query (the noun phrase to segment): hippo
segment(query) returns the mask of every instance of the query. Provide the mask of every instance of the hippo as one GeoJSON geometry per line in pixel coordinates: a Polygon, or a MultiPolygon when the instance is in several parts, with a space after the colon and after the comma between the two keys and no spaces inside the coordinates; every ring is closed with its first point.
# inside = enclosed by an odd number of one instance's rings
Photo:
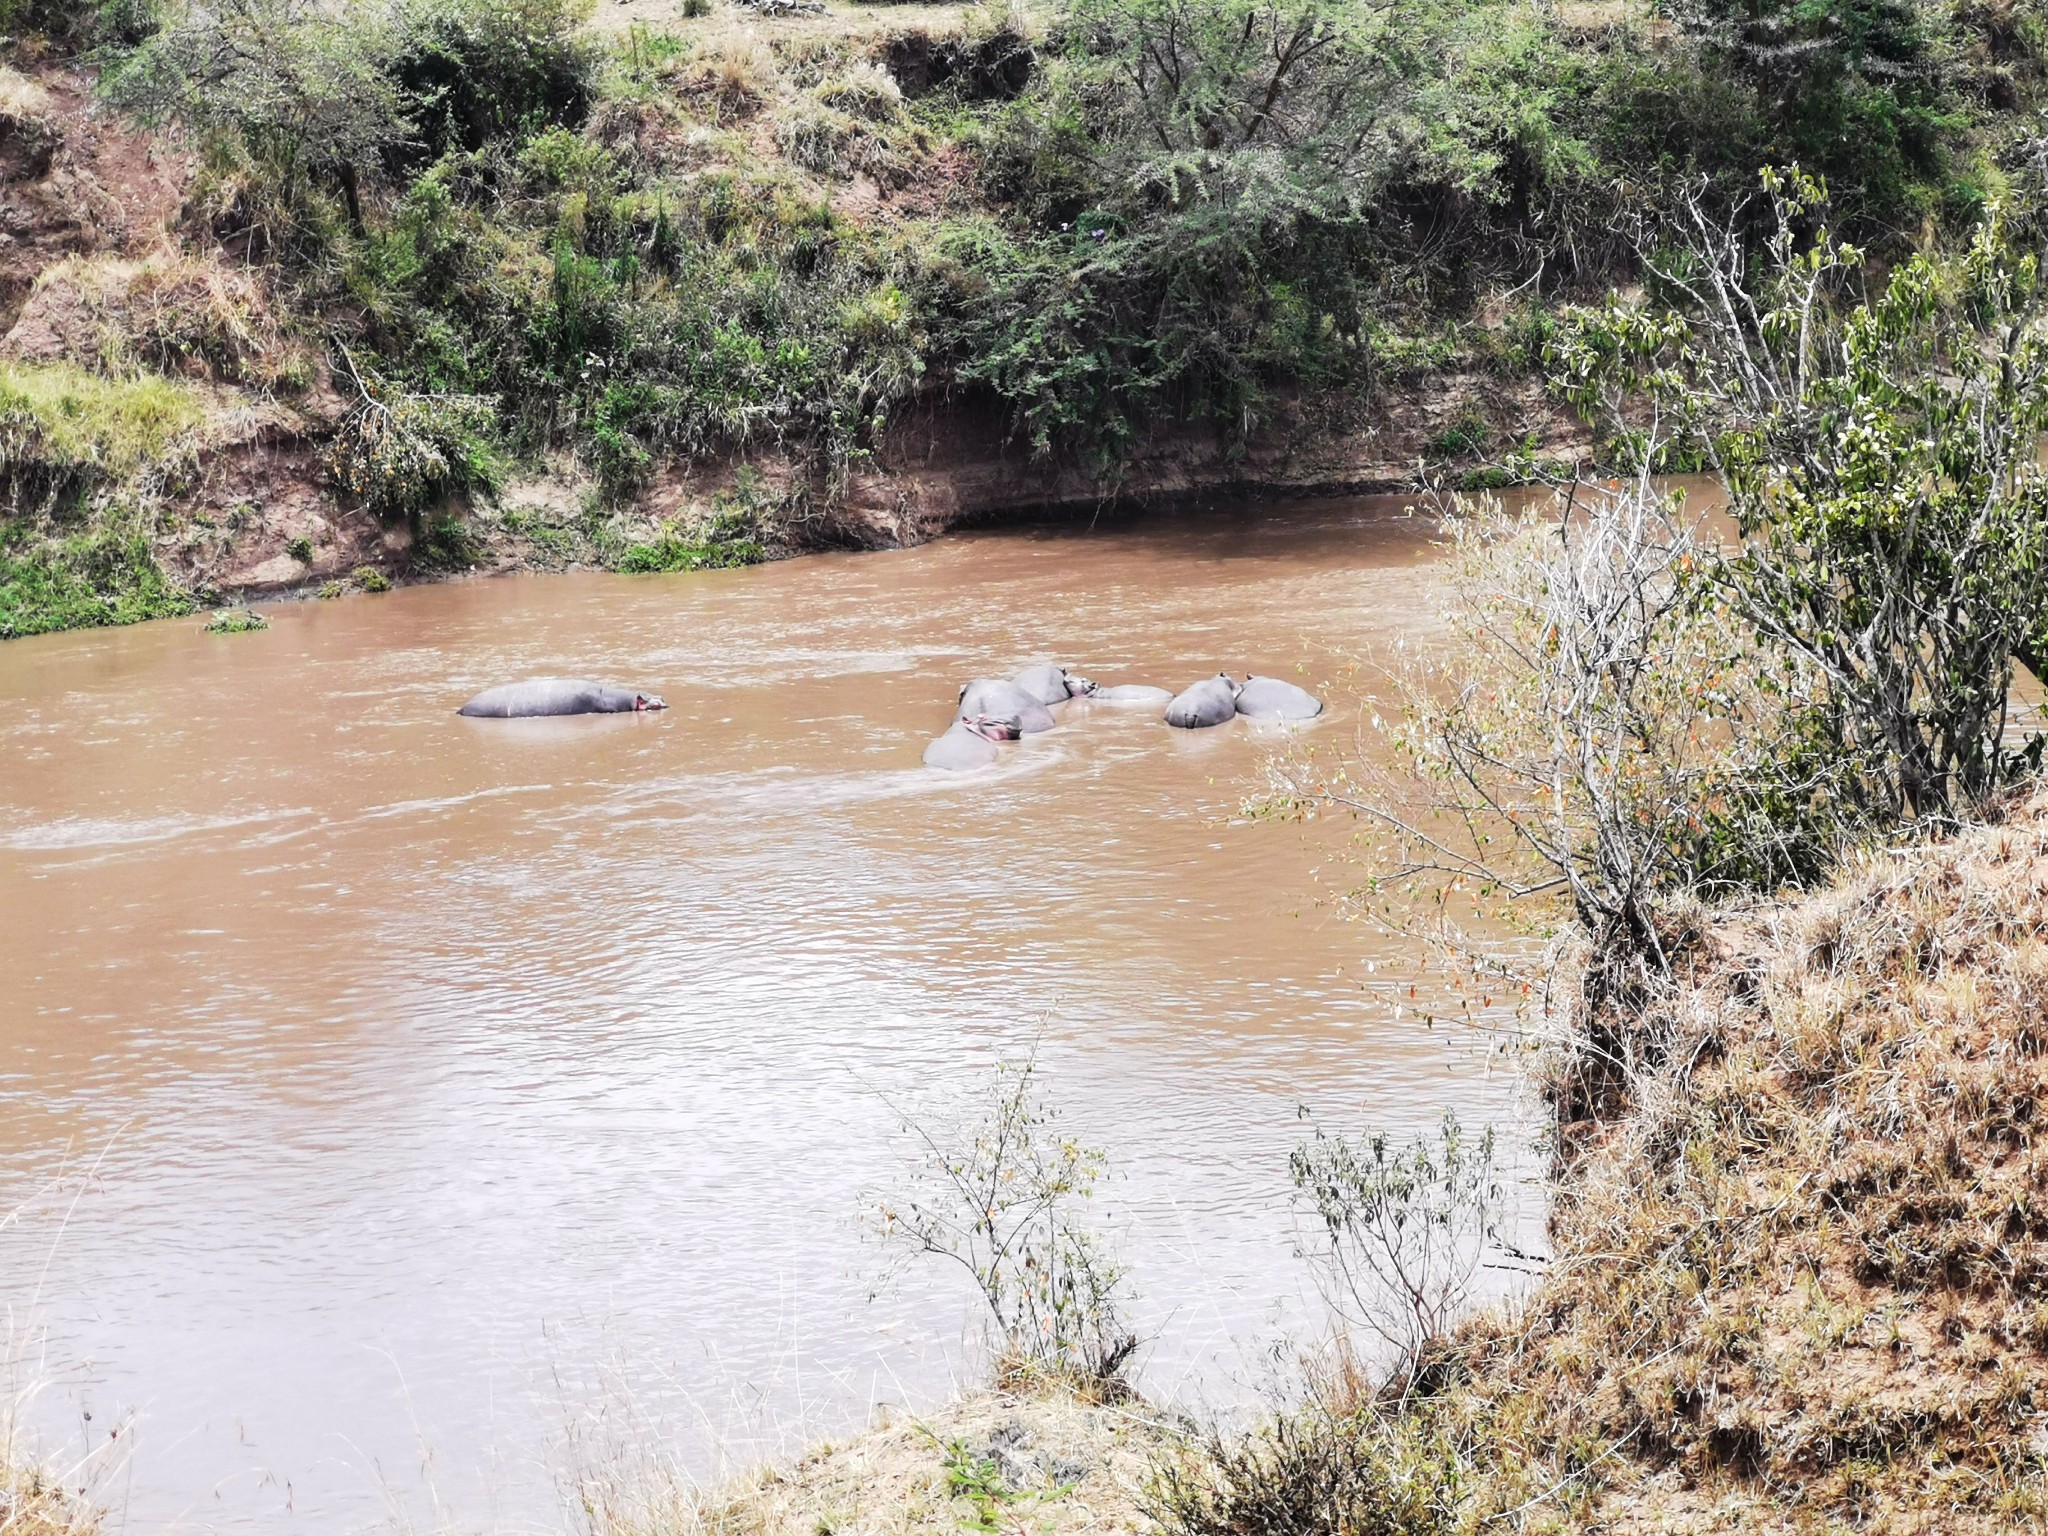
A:
{"type": "Polygon", "coordinates": [[[1085,678],[1069,673],[1063,668],[1052,663],[1031,668],[1019,674],[1012,680],[1017,687],[1040,703],[1048,706],[1064,702],[1073,697],[1092,693],[1095,685],[1085,678]]]}
{"type": "Polygon", "coordinates": [[[1174,697],[1165,710],[1165,720],[1171,726],[1190,729],[1211,727],[1223,724],[1235,717],[1238,686],[1225,672],[1199,682],[1174,697]]]}
{"type": "Polygon", "coordinates": [[[1312,718],[1322,713],[1323,705],[1318,698],[1293,683],[1252,674],[1237,692],[1236,712],[1252,719],[1294,721],[1312,718]]]}
{"type": "Polygon", "coordinates": [[[962,688],[959,699],[958,719],[980,715],[1013,724],[1023,733],[1041,732],[1054,728],[1054,719],[1046,706],[1011,682],[991,679],[974,679],[962,688]]]}
{"type": "Polygon", "coordinates": [[[993,765],[1001,756],[996,743],[1017,740],[1021,733],[1013,723],[980,715],[958,719],[945,733],[928,744],[924,751],[922,761],[928,767],[951,771],[962,771],[993,765]]]}
{"type": "Polygon", "coordinates": [[[1137,683],[1111,686],[1094,686],[1087,696],[1094,701],[1122,705],[1148,705],[1162,708],[1171,702],[1174,696],[1169,689],[1137,683]]]}
{"type": "Polygon", "coordinates": [[[516,718],[603,713],[637,712],[666,709],[665,700],[648,693],[573,679],[543,678],[493,687],[476,695],[459,709],[460,716],[483,718],[516,718]]]}

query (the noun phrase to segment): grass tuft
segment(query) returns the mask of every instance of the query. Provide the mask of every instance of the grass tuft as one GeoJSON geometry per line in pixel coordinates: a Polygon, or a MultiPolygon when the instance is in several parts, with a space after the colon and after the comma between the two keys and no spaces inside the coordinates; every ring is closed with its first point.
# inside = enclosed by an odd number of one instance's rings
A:
{"type": "Polygon", "coordinates": [[[268,621],[261,615],[249,609],[229,609],[216,612],[205,626],[206,634],[238,634],[264,631],[268,629],[268,621]]]}
{"type": "Polygon", "coordinates": [[[189,385],[150,374],[107,379],[67,363],[0,365],[0,470],[17,505],[129,480],[192,451],[205,414],[201,395],[189,385]]]}

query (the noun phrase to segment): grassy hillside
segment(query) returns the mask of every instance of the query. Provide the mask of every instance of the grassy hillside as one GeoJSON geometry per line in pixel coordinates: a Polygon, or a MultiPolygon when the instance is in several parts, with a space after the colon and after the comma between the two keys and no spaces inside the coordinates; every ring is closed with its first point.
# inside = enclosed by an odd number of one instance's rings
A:
{"type": "Polygon", "coordinates": [[[1814,6],[1534,7],[1497,0],[1391,0],[1384,6],[1065,0],[1024,8],[809,5],[799,14],[639,0],[589,21],[567,0],[245,0],[205,11],[156,0],[26,4],[13,13],[0,186],[25,232],[0,275],[0,356],[10,363],[0,634],[173,611],[188,593],[345,585],[356,568],[425,573],[495,563],[695,566],[822,542],[914,537],[902,476],[913,457],[1007,455],[1081,494],[1146,483],[1145,448],[1181,433],[1219,476],[1256,482],[1300,444],[1379,433],[1375,464],[1449,463],[1477,480],[1509,479],[1562,441],[1557,421],[1513,381],[1538,379],[1558,304],[1629,285],[1682,187],[1731,210],[1765,164],[1797,161],[1828,176],[1838,225],[1881,256],[1945,239],[1995,196],[2027,191],[2026,115],[2041,92],[2042,25],[2031,7],[1832,0],[1814,6]],[[117,395],[179,388],[203,407],[192,429],[133,458],[117,395]],[[56,395],[80,426],[62,443],[26,399],[56,395]],[[77,459],[78,431],[111,450],[77,459]]]}

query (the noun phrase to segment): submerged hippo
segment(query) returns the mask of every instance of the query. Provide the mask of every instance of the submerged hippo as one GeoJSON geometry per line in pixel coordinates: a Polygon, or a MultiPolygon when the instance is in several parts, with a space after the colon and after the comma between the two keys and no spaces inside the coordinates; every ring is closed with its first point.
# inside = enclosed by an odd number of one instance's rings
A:
{"type": "Polygon", "coordinates": [[[1049,706],[1092,692],[1095,686],[1088,679],[1077,676],[1054,664],[1046,664],[1031,668],[1017,675],[1013,680],[1017,687],[1040,703],[1049,706]]]}
{"type": "Polygon", "coordinates": [[[1055,722],[1046,706],[1012,682],[993,679],[974,679],[962,688],[959,700],[958,718],[964,720],[976,716],[984,716],[1014,725],[1022,733],[1033,733],[1052,729],[1055,722]]]}
{"type": "Polygon", "coordinates": [[[1169,689],[1144,684],[1125,684],[1105,687],[1096,685],[1087,696],[1094,701],[1122,705],[1144,705],[1162,708],[1171,702],[1174,696],[1169,689]]]}
{"type": "Polygon", "coordinates": [[[1237,713],[1254,719],[1292,721],[1312,718],[1322,713],[1323,703],[1312,694],[1290,682],[1252,674],[1238,691],[1235,705],[1237,713]]]}
{"type": "Polygon", "coordinates": [[[951,771],[960,771],[989,766],[998,761],[1000,754],[997,743],[1018,740],[1021,733],[1013,723],[978,715],[956,721],[945,733],[928,744],[921,759],[927,767],[951,771]]]}
{"type": "Polygon", "coordinates": [[[1238,687],[1228,674],[1221,673],[1198,682],[1174,697],[1165,710],[1165,720],[1169,725],[1189,729],[1211,727],[1223,724],[1235,717],[1238,687]]]}
{"type": "Polygon", "coordinates": [[[637,712],[666,709],[665,701],[656,695],[574,679],[547,678],[502,685],[478,693],[457,711],[462,716],[485,718],[518,718],[603,713],[637,712]]]}

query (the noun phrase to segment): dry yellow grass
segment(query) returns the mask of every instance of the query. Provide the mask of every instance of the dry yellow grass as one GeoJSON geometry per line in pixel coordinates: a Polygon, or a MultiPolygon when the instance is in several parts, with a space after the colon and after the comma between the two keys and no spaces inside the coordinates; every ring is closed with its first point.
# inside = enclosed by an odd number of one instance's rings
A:
{"type": "Polygon", "coordinates": [[[87,1501],[67,1491],[57,1477],[26,1451],[11,1430],[0,1425],[0,1536],[95,1536],[103,1526],[98,1510],[87,1501]]]}
{"type": "Polygon", "coordinates": [[[0,117],[18,121],[42,117],[51,109],[49,93],[40,85],[12,67],[0,65],[0,117]]]}
{"type": "Polygon", "coordinates": [[[675,1488],[600,1490],[586,1500],[595,1536],[958,1536],[962,1530],[1028,1531],[1034,1536],[1122,1536],[1145,1527],[1139,1494],[1158,1453],[1179,1441],[1179,1430],[1139,1404],[1094,1404],[1055,1388],[1025,1393],[994,1391],[967,1396],[928,1416],[900,1416],[841,1442],[822,1445],[790,1465],[769,1468],[705,1495],[675,1488]]]}
{"type": "Polygon", "coordinates": [[[1991,827],[1864,865],[1815,898],[1725,914],[1697,948],[1685,986],[1644,1023],[1663,1037],[1663,1063],[1635,1084],[1631,1107],[1611,1124],[1587,1131],[1557,1201],[1553,1273],[1518,1313],[1479,1321],[1463,1341],[1472,1376],[1455,1409],[1487,1467],[1484,1518],[1530,1531],[1990,1533],[2048,1529],[2048,856],[2048,796],[1991,827]]]}
{"type": "Polygon", "coordinates": [[[69,257],[41,271],[16,322],[0,344],[0,356],[33,363],[64,362],[118,376],[142,370],[270,384],[304,363],[282,336],[253,280],[219,262],[160,252],[140,261],[109,256],[69,257]]]}

